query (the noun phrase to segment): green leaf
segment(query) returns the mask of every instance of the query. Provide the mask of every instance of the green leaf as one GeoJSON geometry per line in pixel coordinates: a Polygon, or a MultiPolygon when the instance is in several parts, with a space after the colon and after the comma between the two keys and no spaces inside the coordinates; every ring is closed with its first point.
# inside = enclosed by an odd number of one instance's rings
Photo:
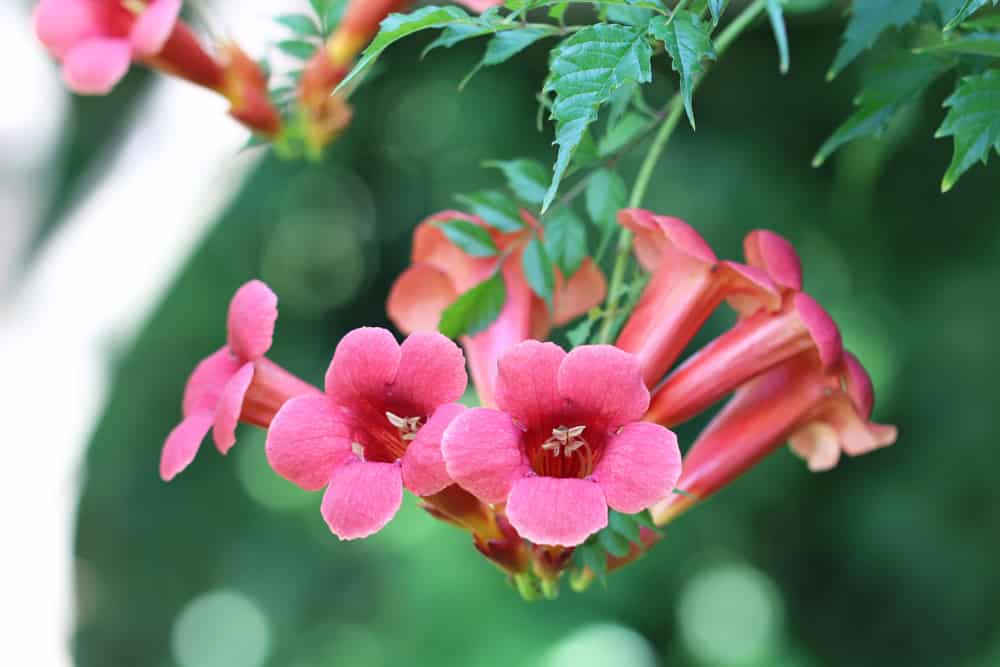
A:
{"type": "Polygon", "coordinates": [[[587,255],[587,239],[586,228],[582,220],[567,206],[556,208],[544,222],[545,235],[544,246],[549,257],[560,269],[564,277],[570,277],[575,274],[587,255]]]}
{"type": "Polygon", "coordinates": [[[623,179],[616,173],[607,169],[602,169],[593,173],[588,184],[585,196],[586,200],[586,207],[591,220],[600,228],[614,227],[618,212],[626,206],[627,200],[627,187],[623,179]]]}
{"type": "Polygon", "coordinates": [[[322,20],[327,32],[331,32],[339,25],[347,6],[348,0],[326,0],[327,7],[325,11],[318,13],[322,20]]]}
{"type": "Polygon", "coordinates": [[[474,24],[456,24],[446,26],[440,35],[427,46],[421,53],[422,58],[432,51],[438,48],[449,48],[463,41],[476,38],[484,35],[491,34],[493,29],[474,24]]]}
{"type": "Polygon", "coordinates": [[[535,294],[547,302],[551,308],[552,303],[555,279],[552,262],[542,244],[537,237],[531,240],[524,249],[522,256],[522,268],[526,279],[535,294]]]}
{"type": "Polygon", "coordinates": [[[609,528],[631,542],[640,543],[640,525],[635,521],[631,515],[625,514],[615,511],[609,511],[609,528]]]}
{"type": "Polygon", "coordinates": [[[498,32],[488,41],[485,54],[481,60],[463,80],[460,85],[462,89],[474,75],[485,66],[492,66],[500,64],[508,60],[541,39],[559,34],[556,28],[541,28],[529,27],[498,32]]]}
{"type": "Polygon", "coordinates": [[[713,27],[717,26],[725,10],[728,0],[708,0],[708,6],[711,14],[713,27]]]}
{"type": "Polygon", "coordinates": [[[519,231],[524,225],[518,206],[509,196],[498,190],[486,190],[467,195],[457,195],[456,200],[469,208],[471,213],[481,218],[488,224],[498,230],[506,232],[519,231]]]}
{"type": "Polygon", "coordinates": [[[285,26],[298,35],[310,37],[317,37],[321,36],[321,30],[310,16],[302,14],[286,14],[276,18],[277,22],[285,26]]]}
{"type": "Polygon", "coordinates": [[[628,539],[619,534],[613,530],[605,529],[598,534],[598,543],[611,555],[620,558],[627,556],[631,550],[631,544],[628,539]]]}
{"type": "Polygon", "coordinates": [[[438,325],[438,330],[446,336],[453,339],[463,335],[473,335],[484,330],[495,321],[503,307],[506,297],[506,288],[501,274],[498,270],[489,278],[463,294],[444,310],[438,325]]]}
{"type": "Polygon", "coordinates": [[[952,30],[967,19],[967,18],[990,2],[995,6],[1000,2],[1000,0],[965,0],[954,14],[950,18],[946,16],[945,30],[952,30]]]}
{"type": "Polygon", "coordinates": [[[459,22],[472,22],[471,18],[465,11],[453,6],[443,7],[427,6],[408,14],[391,14],[381,22],[379,32],[363,53],[361,57],[345,78],[341,81],[336,90],[340,90],[376,61],[379,56],[391,45],[397,41],[422,30],[444,27],[459,22]]]}
{"type": "Polygon", "coordinates": [[[992,33],[972,33],[957,38],[944,41],[940,43],[916,49],[916,53],[949,53],[995,57],[1000,57],[1000,34],[992,33]]]}
{"type": "Polygon", "coordinates": [[[534,204],[539,204],[543,201],[548,182],[547,169],[538,161],[526,159],[516,159],[507,161],[493,161],[486,163],[486,166],[499,168],[504,175],[510,188],[518,198],[527,203],[534,204]]]}
{"type": "Polygon", "coordinates": [[[443,231],[446,237],[468,254],[477,257],[487,257],[499,255],[499,251],[488,230],[477,224],[464,220],[455,220],[447,222],[438,223],[438,227],[443,231]]]}
{"type": "Polygon", "coordinates": [[[920,55],[905,51],[897,51],[886,61],[872,67],[866,75],[862,90],[855,102],[857,109],[833,134],[820,148],[813,160],[813,166],[820,166],[829,155],[849,141],[865,136],[880,136],[901,107],[911,102],[939,76],[954,65],[954,60],[937,58],[929,55],[920,55]]]}
{"type": "Polygon", "coordinates": [[[589,340],[595,321],[592,317],[587,317],[571,329],[566,332],[567,338],[573,347],[577,347],[584,344],[589,340]]]}
{"type": "Polygon", "coordinates": [[[790,64],[789,48],[788,44],[787,33],[781,4],[779,0],[767,0],[767,9],[774,36],[779,52],[779,70],[783,74],[788,72],[790,64]]]}
{"type": "Polygon", "coordinates": [[[946,192],[951,189],[960,176],[979,160],[985,164],[992,149],[1000,153],[1000,70],[989,70],[979,74],[965,77],[944,104],[950,110],[934,137],[952,136],[954,141],[953,159],[942,181],[942,191],[946,192]]]}
{"type": "Polygon", "coordinates": [[[607,576],[607,555],[605,550],[595,543],[588,543],[577,547],[574,553],[574,556],[582,566],[589,568],[599,577],[607,576]]]}
{"type": "Polygon", "coordinates": [[[278,49],[286,54],[298,59],[307,60],[311,58],[318,48],[316,44],[310,42],[299,40],[285,40],[277,44],[278,49]]]}
{"type": "Polygon", "coordinates": [[[962,27],[972,30],[983,31],[995,31],[1000,30],[1000,13],[962,22],[962,27]]]}
{"type": "Polygon", "coordinates": [[[843,43],[835,56],[834,61],[827,75],[827,79],[833,79],[862,52],[871,47],[880,35],[886,30],[893,27],[903,27],[915,19],[920,12],[922,0],[857,0],[853,3],[852,12],[843,39],[843,43]]]}
{"type": "Polygon", "coordinates": [[[652,36],[662,41],[673,62],[673,69],[679,74],[685,109],[691,126],[695,128],[692,99],[696,77],[703,71],[702,63],[703,59],[716,59],[710,35],[711,27],[703,22],[696,14],[685,10],[680,10],[674,13],[672,20],[662,17],[656,17],[649,25],[649,31],[652,36]]]}
{"type": "Polygon", "coordinates": [[[598,146],[598,152],[601,157],[608,157],[625,146],[641,133],[647,124],[647,120],[641,115],[633,111],[621,118],[620,122],[613,125],[601,140],[598,146]]]}
{"type": "Polygon", "coordinates": [[[597,119],[600,107],[607,102],[615,91],[630,81],[644,83],[651,80],[651,49],[642,30],[613,24],[598,24],[584,28],[558,45],[551,53],[550,72],[543,91],[555,93],[551,114],[556,123],[556,143],[559,147],[552,180],[543,202],[542,211],[547,209],[557,194],[561,181],[577,148],[583,139],[588,126],[597,119]]]}
{"type": "Polygon", "coordinates": [[[649,22],[653,15],[652,10],[640,8],[624,6],[612,6],[607,9],[606,16],[608,21],[640,27],[646,26],[649,22]]]}
{"type": "Polygon", "coordinates": [[[645,510],[645,511],[632,515],[633,520],[641,526],[653,531],[658,534],[662,534],[659,528],[655,523],[649,510],[645,510]]]}

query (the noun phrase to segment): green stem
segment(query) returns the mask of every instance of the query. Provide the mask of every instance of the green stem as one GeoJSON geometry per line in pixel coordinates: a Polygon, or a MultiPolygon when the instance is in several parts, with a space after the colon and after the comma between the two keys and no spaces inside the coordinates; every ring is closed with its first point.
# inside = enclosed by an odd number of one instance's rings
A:
{"type": "MultiPolygon", "coordinates": [[[[640,207],[647,190],[656,166],[683,113],[683,97],[679,91],[670,101],[668,114],[657,132],[640,168],[628,204],[629,208],[640,207]]],[[[631,250],[633,234],[623,227],[619,235],[614,263],[608,289],[608,299],[604,314],[604,320],[596,342],[609,344],[622,290],[622,286],[631,250]]],[[[721,31],[714,45],[718,59],[766,8],[766,0],[755,0],[721,31]]],[[[704,78],[704,74],[694,82],[693,87],[697,88],[704,78]]]]}

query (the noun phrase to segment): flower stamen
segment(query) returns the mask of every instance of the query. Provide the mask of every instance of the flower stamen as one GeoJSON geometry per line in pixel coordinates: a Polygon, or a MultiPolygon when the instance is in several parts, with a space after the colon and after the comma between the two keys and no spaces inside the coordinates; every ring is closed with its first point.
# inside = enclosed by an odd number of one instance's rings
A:
{"type": "Polygon", "coordinates": [[[361,461],[365,461],[365,446],[357,442],[352,442],[351,447],[352,451],[361,461]]]}
{"type": "Polygon", "coordinates": [[[389,411],[385,411],[385,415],[391,425],[399,431],[401,439],[408,442],[416,438],[418,432],[421,426],[421,417],[401,417],[389,411]]]}
{"type": "Polygon", "coordinates": [[[579,449],[587,445],[586,441],[581,437],[586,427],[583,425],[571,427],[562,426],[552,429],[552,435],[541,445],[541,449],[547,451],[551,451],[554,456],[558,457],[561,453],[568,458],[579,449]]]}

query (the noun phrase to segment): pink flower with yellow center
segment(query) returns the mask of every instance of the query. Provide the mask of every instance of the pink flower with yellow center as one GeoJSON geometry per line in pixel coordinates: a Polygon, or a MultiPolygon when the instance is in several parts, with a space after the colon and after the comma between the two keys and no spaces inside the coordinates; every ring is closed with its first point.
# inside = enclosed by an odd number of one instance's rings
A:
{"type": "Polygon", "coordinates": [[[498,257],[473,257],[449,240],[439,225],[456,220],[471,222],[488,230],[501,253],[507,255],[503,261],[502,274],[506,289],[506,299],[498,318],[482,332],[460,338],[470,365],[472,378],[482,405],[493,406],[498,359],[509,348],[525,339],[545,339],[553,326],[565,324],[603,301],[606,291],[606,282],[599,268],[589,259],[585,259],[576,273],[567,279],[557,271],[553,310],[533,292],[521,268],[521,255],[533,231],[540,232],[540,225],[531,215],[521,211],[527,229],[512,233],[500,233],[478,218],[456,211],[445,211],[428,218],[417,227],[413,235],[412,264],[395,282],[388,298],[387,309],[390,319],[404,333],[436,330],[443,311],[461,295],[491,276],[496,268],[498,257]]]}
{"type": "Polygon", "coordinates": [[[182,405],[183,420],[168,436],[161,453],[160,474],[165,481],[171,480],[193,461],[210,428],[217,448],[225,455],[236,442],[235,430],[239,421],[266,427],[283,403],[294,396],[318,390],[282,369],[264,356],[270,348],[277,316],[277,296],[261,281],[252,281],[240,287],[231,301],[228,314],[228,344],[199,363],[187,382],[182,405]]]}
{"type": "Polygon", "coordinates": [[[360,328],[349,333],[339,342],[325,380],[325,394],[303,395],[286,403],[274,418],[268,433],[265,452],[274,471],[306,490],[326,489],[320,510],[332,532],[342,539],[364,538],[380,530],[399,510],[404,486],[421,497],[435,494],[451,484],[439,449],[443,428],[465,408],[453,403],[463,395],[467,382],[463,355],[459,347],[439,333],[413,333],[400,346],[388,330],[377,328],[360,328]]]}
{"type": "Polygon", "coordinates": [[[665,428],[641,421],[650,399],[635,357],[609,345],[580,346],[567,353],[555,344],[525,340],[501,356],[496,387],[498,409],[472,408],[458,415],[445,432],[441,447],[448,473],[455,482],[487,504],[505,504],[506,517],[521,536],[539,545],[573,547],[608,524],[608,508],[631,514],[644,510],[669,495],[680,472],[680,456],[675,435],[665,428]]]}

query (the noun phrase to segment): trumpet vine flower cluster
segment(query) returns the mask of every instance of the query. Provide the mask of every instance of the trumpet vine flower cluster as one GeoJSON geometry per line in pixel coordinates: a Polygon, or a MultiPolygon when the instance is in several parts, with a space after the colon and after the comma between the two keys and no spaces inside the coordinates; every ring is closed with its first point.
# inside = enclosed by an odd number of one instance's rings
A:
{"type": "Polygon", "coordinates": [[[160,474],[169,481],[189,464],[209,429],[222,454],[234,444],[237,421],[267,429],[266,459],[276,474],[306,490],[323,492],[320,512],[331,532],[345,541],[371,536],[392,520],[409,490],[432,516],[469,532],[477,550],[511,576],[523,593],[553,591],[564,573],[579,587],[593,579],[595,567],[572,557],[608,528],[611,512],[643,524],[625,554],[606,554],[605,571],[626,565],[661,540],[655,529],[715,493],[787,441],[813,472],[831,469],[843,454],[856,456],[895,442],[896,428],[872,423],[873,385],[859,361],[843,348],[838,328],[827,312],[803,290],[799,257],[785,238],[761,229],[745,237],[745,264],[718,260],[702,237],[686,222],[638,209],[620,211],[619,225],[636,233],[635,257],[652,276],[614,345],[585,343],[568,351],[545,339],[552,327],[586,311],[606,295],[602,272],[590,263],[560,280],[559,298],[549,307],[532,293],[520,262],[505,262],[502,274],[509,296],[498,316],[481,332],[460,337],[462,347],[433,329],[444,308],[496,270],[484,258],[470,255],[441,231],[441,222],[460,220],[488,232],[509,255],[520,253],[535,220],[525,213],[526,234],[503,234],[475,216],[453,211],[436,214],[415,229],[413,264],[398,278],[387,300],[390,317],[407,336],[401,342],[386,328],[357,328],[337,344],[321,390],[292,375],[267,358],[277,317],[277,296],[256,280],[238,289],[229,308],[227,345],[199,364],[190,378],[183,402],[183,421],[165,441],[160,474]],[[739,315],[733,327],[669,370],[712,312],[726,301],[739,315]],[[707,410],[726,396],[732,396],[682,457],[673,426],[707,410]],[[480,405],[462,404],[470,373],[480,405]]]}

